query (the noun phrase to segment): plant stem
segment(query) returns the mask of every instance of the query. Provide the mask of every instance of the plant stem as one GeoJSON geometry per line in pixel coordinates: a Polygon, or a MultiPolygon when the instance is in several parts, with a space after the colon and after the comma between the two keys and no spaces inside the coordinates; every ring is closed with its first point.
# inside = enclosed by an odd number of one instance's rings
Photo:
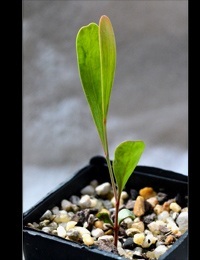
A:
{"type": "Polygon", "coordinates": [[[117,195],[117,190],[115,184],[113,173],[113,171],[109,157],[109,155],[107,152],[106,159],[107,163],[110,176],[112,188],[113,188],[114,195],[115,201],[115,210],[114,227],[114,244],[117,248],[118,238],[118,233],[119,229],[118,220],[118,215],[119,207],[120,197],[118,193],[117,195]]]}
{"type": "Polygon", "coordinates": [[[120,195],[117,190],[116,187],[113,170],[110,159],[108,145],[107,135],[106,126],[106,119],[104,122],[104,129],[105,145],[105,149],[104,151],[108,168],[109,173],[112,187],[114,193],[115,203],[116,203],[115,208],[114,228],[114,244],[117,248],[118,238],[118,232],[119,228],[118,221],[118,213],[119,209],[120,195]]]}
{"type": "Polygon", "coordinates": [[[115,209],[115,214],[114,229],[114,244],[117,248],[118,240],[119,225],[118,223],[118,216],[120,201],[120,195],[119,193],[116,200],[115,209]]]}
{"type": "Polygon", "coordinates": [[[111,184],[113,189],[115,200],[117,197],[117,192],[115,183],[113,171],[109,157],[109,154],[107,154],[106,157],[107,164],[110,177],[111,181],[111,184]]]}
{"type": "Polygon", "coordinates": [[[103,147],[104,151],[107,164],[110,177],[111,181],[111,183],[113,190],[115,199],[117,199],[117,192],[115,183],[113,170],[111,164],[109,153],[108,143],[107,132],[107,124],[106,124],[107,122],[106,118],[104,118],[103,123],[104,129],[103,127],[104,131],[104,140],[103,147]]]}

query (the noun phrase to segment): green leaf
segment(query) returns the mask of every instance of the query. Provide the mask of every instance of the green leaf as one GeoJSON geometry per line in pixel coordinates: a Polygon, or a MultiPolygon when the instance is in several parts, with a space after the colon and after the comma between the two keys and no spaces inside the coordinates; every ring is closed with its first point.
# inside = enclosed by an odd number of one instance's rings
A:
{"type": "Polygon", "coordinates": [[[100,45],[101,75],[102,95],[103,109],[103,113],[105,120],[107,117],[107,115],[110,101],[110,97],[114,80],[116,64],[116,46],[115,37],[112,25],[109,18],[107,16],[103,15],[100,19],[99,26],[100,45]]]}
{"type": "Polygon", "coordinates": [[[119,224],[126,218],[130,217],[132,219],[136,218],[135,217],[135,216],[132,211],[129,210],[125,208],[121,210],[120,210],[118,214],[118,224],[119,224]]]}
{"type": "Polygon", "coordinates": [[[94,23],[90,23],[89,25],[81,27],[77,35],[76,40],[76,47],[77,59],[79,74],[85,96],[90,108],[93,119],[95,124],[103,146],[105,153],[108,154],[107,139],[107,132],[106,128],[107,116],[110,100],[111,91],[113,86],[116,63],[116,46],[114,33],[111,22],[107,16],[103,15],[99,21],[99,26],[94,23]]]}
{"type": "Polygon", "coordinates": [[[76,47],[77,59],[79,74],[85,96],[90,108],[92,115],[94,121],[96,126],[102,142],[104,143],[104,127],[103,122],[102,99],[101,76],[100,54],[99,43],[99,29],[98,25],[94,23],[90,23],[89,25],[81,27],[81,28],[78,32],[76,39],[76,47]]]}
{"type": "Polygon", "coordinates": [[[108,213],[104,212],[100,212],[95,216],[104,222],[105,223],[111,224],[113,227],[113,222],[110,217],[108,213]]]}
{"type": "Polygon", "coordinates": [[[144,150],[145,146],[144,142],[139,140],[137,141],[127,141],[123,142],[116,147],[114,154],[113,166],[114,174],[118,188],[120,194],[124,188],[129,178],[133,172],[138,163],[139,160],[144,150]]]}

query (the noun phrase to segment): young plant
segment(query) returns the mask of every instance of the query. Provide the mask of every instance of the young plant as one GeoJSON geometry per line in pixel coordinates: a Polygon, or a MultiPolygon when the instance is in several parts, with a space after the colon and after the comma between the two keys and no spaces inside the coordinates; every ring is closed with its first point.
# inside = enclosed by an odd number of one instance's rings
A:
{"type": "MultiPolygon", "coordinates": [[[[109,150],[107,132],[107,117],[109,108],[110,98],[114,80],[116,65],[116,45],[114,31],[110,19],[104,15],[100,17],[99,24],[91,23],[86,26],[81,27],[77,34],[76,41],[76,49],[78,69],[81,82],[86,99],[89,105],[93,120],[100,138],[107,164],[109,172],[112,187],[115,199],[115,218],[113,226],[114,234],[114,244],[117,248],[119,226],[120,222],[125,218],[129,216],[134,217],[130,211],[126,210],[119,211],[120,201],[121,194],[129,178],[133,172],[146,146],[142,140],[128,140],[121,143],[115,148],[113,163],[112,165],[109,154],[109,150]]],[[[99,215],[99,217],[103,218],[109,223],[108,216],[99,215]]]]}

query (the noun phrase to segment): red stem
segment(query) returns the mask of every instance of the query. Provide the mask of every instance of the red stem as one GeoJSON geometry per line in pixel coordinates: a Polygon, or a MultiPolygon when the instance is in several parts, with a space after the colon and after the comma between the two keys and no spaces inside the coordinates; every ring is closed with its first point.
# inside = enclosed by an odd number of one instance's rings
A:
{"type": "Polygon", "coordinates": [[[115,212],[114,228],[114,244],[117,248],[118,240],[119,225],[118,223],[118,215],[120,203],[120,196],[118,193],[118,196],[114,199],[116,199],[115,212]]]}

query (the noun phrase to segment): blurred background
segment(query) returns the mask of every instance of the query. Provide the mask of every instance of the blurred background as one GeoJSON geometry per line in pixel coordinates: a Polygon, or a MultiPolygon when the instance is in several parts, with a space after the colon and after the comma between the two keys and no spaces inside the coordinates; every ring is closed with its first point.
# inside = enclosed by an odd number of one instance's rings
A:
{"type": "Polygon", "coordinates": [[[101,15],[107,15],[111,20],[115,34],[117,47],[117,65],[108,118],[108,136],[110,147],[110,154],[112,160],[115,147],[121,142],[127,139],[142,139],[146,144],[146,149],[139,162],[140,165],[154,166],[188,175],[188,1],[182,1],[68,1],[37,1],[23,0],[23,7],[23,211],[27,210],[35,204],[49,192],[57,188],[60,183],[69,179],[81,168],[88,164],[90,158],[96,155],[103,155],[103,151],[82,90],[77,68],[75,45],[76,35],[81,26],[86,25],[91,22],[98,23],[101,15]]]}

